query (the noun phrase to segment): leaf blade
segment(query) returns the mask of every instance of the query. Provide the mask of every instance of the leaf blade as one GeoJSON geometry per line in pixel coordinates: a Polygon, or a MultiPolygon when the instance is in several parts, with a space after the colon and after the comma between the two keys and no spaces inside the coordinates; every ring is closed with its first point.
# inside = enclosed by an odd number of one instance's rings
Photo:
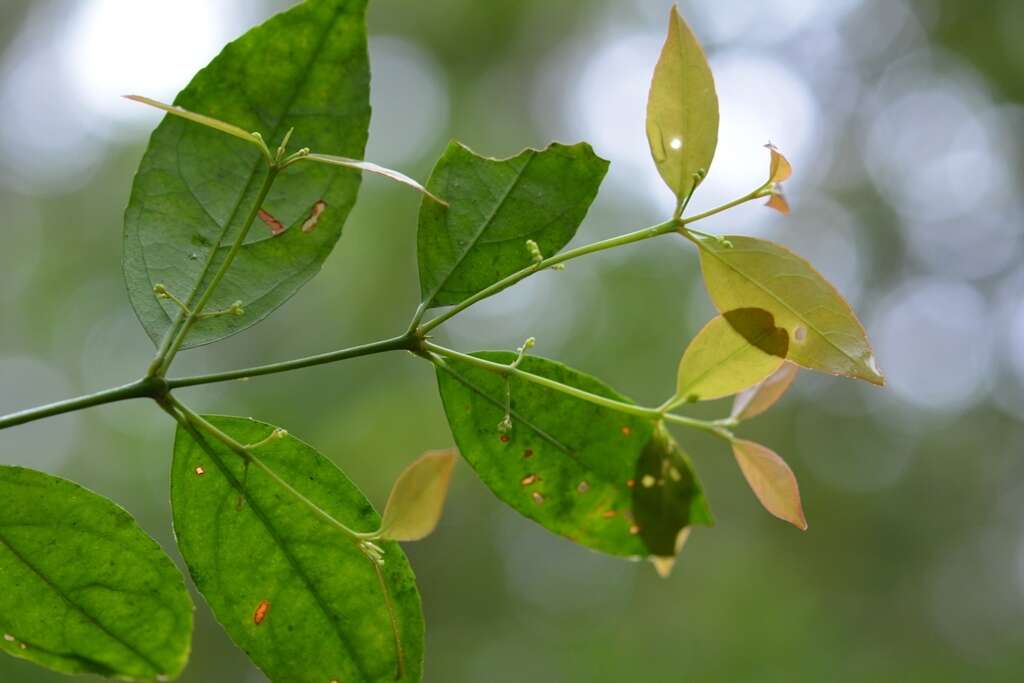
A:
{"type": "Polygon", "coordinates": [[[534,263],[525,242],[532,238],[546,256],[556,253],[572,239],[597,192],[608,166],[585,142],[570,146],[553,143],[543,150],[526,149],[518,155],[502,160],[483,157],[457,142],[452,142],[433,170],[426,187],[449,203],[448,208],[424,201],[420,211],[417,244],[422,301],[427,307],[456,304],[503,278],[534,263]]]}
{"type": "Polygon", "coordinates": [[[687,198],[710,167],[717,144],[719,117],[718,101],[712,74],[702,47],[674,5],[669,16],[668,34],[653,75],[648,101],[646,130],[651,153],[660,175],[679,200],[687,198]]]}
{"type": "Polygon", "coordinates": [[[127,512],[110,501],[67,480],[18,467],[0,465],[0,576],[4,576],[4,590],[0,592],[0,651],[66,674],[90,673],[136,680],[177,677],[183,669],[189,655],[192,626],[192,605],[181,574],[156,542],[144,533],[127,512]]]}
{"type": "MultiPolygon", "coordinates": [[[[667,434],[648,419],[615,411],[515,377],[510,379],[512,431],[500,432],[497,425],[504,419],[507,396],[503,380],[494,373],[457,361],[450,361],[438,369],[438,382],[446,414],[460,452],[498,499],[551,531],[592,549],[613,555],[646,557],[672,555],[680,532],[686,527],[714,522],[689,459],[667,434]],[[663,478],[672,506],[646,494],[663,478]]],[[[627,400],[596,379],[554,361],[527,355],[518,366],[522,370],[617,400],[627,400]]],[[[511,352],[481,352],[473,355],[500,363],[511,363],[517,356],[511,352]]]]}
{"type": "MultiPolygon", "coordinates": [[[[400,546],[391,542],[381,542],[386,560],[379,579],[374,564],[359,550],[358,544],[293,498],[281,494],[281,489],[257,468],[245,475],[240,459],[218,443],[205,439],[206,448],[180,427],[176,435],[172,476],[172,509],[181,552],[197,585],[228,634],[271,679],[307,682],[336,680],[393,681],[401,668],[404,680],[421,680],[424,624],[414,577],[400,546]],[[395,609],[401,645],[398,650],[387,604],[388,594],[395,609]]],[[[292,435],[270,440],[259,448],[259,458],[298,491],[341,522],[357,529],[377,529],[380,519],[364,496],[330,461],[292,435]]],[[[257,443],[273,433],[274,426],[242,418],[206,416],[211,423],[243,443],[257,443]]]]}
{"type": "Polygon", "coordinates": [[[747,420],[762,414],[775,404],[785,393],[794,381],[799,371],[799,367],[792,363],[786,362],[772,375],[757,385],[737,395],[734,401],[730,417],[737,420],[747,420]]]}
{"type": "Polygon", "coordinates": [[[393,487],[385,508],[380,529],[380,537],[396,541],[416,541],[426,537],[435,529],[441,517],[456,456],[453,450],[427,452],[403,470],[393,487]]]}
{"type": "Polygon", "coordinates": [[[758,443],[746,440],[734,440],[733,445],[734,455],[743,474],[755,495],[767,511],[801,530],[806,531],[808,527],[801,503],[798,483],[792,471],[782,458],[773,451],[758,443]]]}
{"type": "MultiPolygon", "coordinates": [[[[230,44],[175,98],[175,105],[245,130],[261,131],[270,143],[280,139],[289,128],[295,127],[294,142],[324,152],[357,159],[363,155],[369,123],[369,77],[364,18],[365,0],[312,0],[274,17],[230,44]]],[[[257,191],[267,174],[267,165],[260,150],[220,133],[169,113],[154,131],[136,176],[125,216],[123,267],[132,306],[150,338],[157,344],[182,313],[172,303],[154,298],[153,285],[162,284],[183,301],[209,284],[228,243],[232,241],[256,200],[257,191]]],[[[260,236],[255,227],[224,282],[209,303],[209,310],[223,310],[240,298],[247,313],[242,317],[222,316],[198,321],[182,348],[190,348],[221,339],[261,321],[317,273],[339,237],[359,187],[360,175],[317,163],[291,168],[279,175],[263,207],[284,225],[301,224],[319,200],[328,207],[311,239],[269,249],[270,235],[260,236]],[[249,288],[259,288],[258,296],[249,296],[249,288]]]]}
{"type": "Polygon", "coordinates": [[[700,257],[705,284],[716,308],[724,312],[737,308],[754,307],[769,311],[774,317],[777,325],[787,330],[790,336],[788,360],[808,369],[864,380],[877,385],[884,385],[884,377],[877,367],[865,330],[849,305],[829,282],[805,260],[780,245],[757,238],[728,235],[728,246],[719,240],[690,236],[700,248],[700,257]]]}
{"type": "Polygon", "coordinates": [[[772,374],[782,365],[789,347],[788,335],[785,330],[775,327],[773,315],[760,309],[735,309],[725,314],[718,316],[708,323],[689,344],[678,365],[676,394],[669,406],[670,409],[684,402],[700,400],[712,400],[735,394],[760,382],[772,374]]]}

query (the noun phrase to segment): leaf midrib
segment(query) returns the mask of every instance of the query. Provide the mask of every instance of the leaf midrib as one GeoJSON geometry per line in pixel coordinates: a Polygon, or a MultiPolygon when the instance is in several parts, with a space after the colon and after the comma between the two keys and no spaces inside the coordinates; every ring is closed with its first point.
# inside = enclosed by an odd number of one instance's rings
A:
{"type": "MultiPolygon", "coordinates": [[[[311,67],[325,44],[328,36],[332,33],[340,17],[347,13],[348,7],[339,5],[329,23],[321,34],[294,88],[286,99],[279,116],[271,131],[270,140],[277,140],[281,126],[294,102],[308,82],[311,67]]],[[[233,209],[221,230],[216,245],[210,248],[206,261],[185,303],[191,306],[210,269],[223,242],[247,194],[248,189],[262,166],[264,160],[261,155],[254,164],[247,180],[243,186],[233,209]]],[[[179,310],[172,321],[168,315],[171,330],[177,329],[182,322],[185,312],[179,310]]],[[[205,207],[186,182],[185,184],[194,200],[207,212],[205,207]]],[[[146,257],[144,249],[141,254],[145,263],[146,257]]],[[[147,262],[146,272],[148,281],[149,268],[147,262]]],[[[166,312],[161,305],[159,310],[166,312]]]]}
{"type": "Polygon", "coordinates": [[[144,653],[138,650],[136,646],[126,641],[120,636],[111,631],[94,616],[87,611],[80,605],[71,599],[63,589],[55,583],[14,547],[4,535],[0,532],[0,544],[7,548],[12,555],[41,580],[71,608],[83,616],[106,635],[120,644],[151,668],[154,675],[162,675],[166,673],[161,666],[144,653]]]}
{"type": "MultiPolygon", "coordinates": [[[[537,155],[536,150],[528,150],[524,153],[529,155],[523,166],[519,169],[503,194],[481,225],[477,232],[461,251],[457,258],[444,277],[424,299],[428,304],[432,304],[438,293],[442,291],[457,269],[464,261],[471,250],[476,247],[483,236],[493,223],[496,217],[520,182],[523,176],[537,155]]],[[[451,213],[445,212],[445,226],[451,213]]],[[[451,177],[450,172],[447,178],[451,177]]]]}
{"type": "Polygon", "coordinates": [[[841,354],[854,363],[858,369],[862,367],[862,361],[855,357],[832,341],[830,337],[821,331],[818,327],[776,294],[751,276],[725,259],[718,253],[706,247],[703,241],[698,241],[700,248],[717,259],[724,265],[732,270],[776,301],[796,317],[807,325],[809,329],[813,331],[841,354]]]}
{"type": "Polygon", "coordinates": [[[212,447],[205,440],[200,443],[202,450],[208,454],[233,488],[242,496],[292,568],[302,581],[332,626],[342,646],[346,649],[360,674],[366,680],[370,680],[368,673],[358,655],[356,650],[349,642],[340,625],[323,597],[316,588],[296,557],[288,548],[283,539],[271,523],[270,518],[252,498],[212,447]]]}

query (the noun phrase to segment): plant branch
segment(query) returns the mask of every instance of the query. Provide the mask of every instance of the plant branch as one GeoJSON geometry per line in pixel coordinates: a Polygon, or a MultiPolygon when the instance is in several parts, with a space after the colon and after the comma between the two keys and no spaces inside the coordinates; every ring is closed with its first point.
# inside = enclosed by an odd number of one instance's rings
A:
{"type": "Polygon", "coordinates": [[[148,397],[152,396],[154,391],[153,383],[145,379],[141,379],[131,383],[82,396],[52,403],[14,413],[0,417],[0,430],[44,418],[80,410],[91,407],[119,401],[148,397]]]}
{"type": "Polygon", "coordinates": [[[673,219],[662,223],[616,237],[586,245],[549,257],[520,270],[508,276],[473,295],[434,318],[419,326],[417,332],[420,336],[424,336],[432,330],[473,305],[502,291],[535,273],[576,258],[601,251],[652,238],[660,235],[676,232],[679,223],[673,219]]]}
{"type": "Polygon", "coordinates": [[[413,334],[401,336],[366,344],[297,359],[230,371],[203,375],[167,379],[167,388],[174,389],[280,373],[365,356],[397,350],[414,350],[418,340],[413,334]]]}
{"type": "MultiPolygon", "coordinates": [[[[150,370],[150,375],[160,377],[166,373],[193,326],[201,317],[203,311],[237,255],[269,192],[280,170],[279,166],[271,164],[248,216],[240,228],[233,244],[197,303],[189,311],[184,321],[170,337],[169,344],[166,337],[150,370]]],[[[211,252],[210,263],[220,247],[219,243],[211,252]]]]}

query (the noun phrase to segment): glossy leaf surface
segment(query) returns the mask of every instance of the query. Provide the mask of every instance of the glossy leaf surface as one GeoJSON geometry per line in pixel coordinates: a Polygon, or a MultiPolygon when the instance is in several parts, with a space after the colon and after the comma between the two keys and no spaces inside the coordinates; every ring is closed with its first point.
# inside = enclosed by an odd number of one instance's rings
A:
{"type": "MultiPolygon", "coordinates": [[[[177,96],[174,104],[196,114],[208,116],[245,131],[259,131],[273,148],[293,126],[292,146],[358,159],[363,155],[369,123],[369,77],[364,19],[365,0],[309,0],[253,29],[229,45],[177,96]]],[[[135,179],[125,216],[124,269],[131,303],[151,339],[157,344],[182,312],[172,302],[155,298],[152,287],[158,283],[184,302],[209,283],[253,207],[269,169],[257,146],[170,113],[153,133],[135,179]]],[[[305,163],[292,166],[279,174],[262,208],[288,230],[276,236],[257,221],[206,310],[224,310],[241,300],[246,314],[211,317],[197,322],[184,344],[188,348],[229,336],[263,319],[317,273],[341,234],[342,226],[356,198],[361,175],[356,171],[325,164],[305,163]],[[319,205],[321,211],[314,230],[300,229],[319,205]]]]}
{"type": "Polygon", "coordinates": [[[786,329],[790,336],[788,360],[809,369],[860,379],[881,385],[884,379],[876,364],[873,352],[863,327],[848,304],[830,283],[805,260],[782,246],[762,239],[729,235],[728,244],[716,239],[693,237],[699,245],[704,280],[714,305],[722,312],[751,307],[767,310],[774,316],[776,325],[786,329]]]}
{"type": "Polygon", "coordinates": [[[181,574],[159,545],[143,532],[127,512],[109,500],[68,481],[21,467],[0,466],[0,650],[65,674],[91,674],[135,680],[169,680],[183,671],[190,648],[193,608],[181,574]]]}
{"type": "MultiPolygon", "coordinates": [[[[395,542],[381,542],[385,560],[379,577],[376,566],[361,550],[357,542],[323,519],[253,465],[246,477],[240,457],[209,437],[200,442],[180,427],[175,442],[172,482],[173,517],[180,548],[196,585],[229,635],[273,681],[316,683],[335,680],[356,683],[394,681],[400,669],[403,681],[421,680],[424,626],[415,579],[402,550],[395,542]],[[391,599],[402,645],[400,658],[386,600],[391,599]]],[[[269,440],[254,451],[262,461],[299,492],[344,525],[357,531],[377,530],[381,520],[365,497],[331,461],[291,435],[269,440]]],[[[241,443],[259,443],[275,430],[271,425],[243,418],[213,416],[206,419],[241,443]]]]}
{"type": "MultiPolygon", "coordinates": [[[[507,381],[497,374],[459,361],[446,361],[446,368],[438,369],[438,380],[446,413],[461,454],[501,500],[551,531],[595,550],[622,556],[673,556],[680,531],[689,525],[713,523],[707,503],[687,457],[675,443],[649,419],[618,412],[513,376],[507,381]],[[511,399],[511,430],[499,430],[509,395],[511,399]]],[[[626,400],[598,380],[553,361],[527,355],[518,369],[617,400],[626,400]]],[[[517,355],[510,352],[483,352],[475,355],[494,362],[511,363],[517,355]]]]}
{"type": "Polygon", "coordinates": [[[542,150],[527,149],[515,157],[500,160],[479,156],[461,144],[452,142],[433,170],[426,188],[449,203],[447,207],[425,200],[420,211],[417,243],[422,301],[431,306],[455,304],[511,274],[534,263],[526,242],[534,240],[545,257],[555,254],[572,239],[597,192],[609,163],[597,156],[585,142],[570,146],[555,143],[542,150]]]}
{"type": "Polygon", "coordinates": [[[685,199],[710,167],[717,144],[719,117],[718,101],[712,74],[703,50],[689,27],[680,15],[677,8],[672,7],[667,38],[654,72],[648,100],[646,130],[652,156],[663,179],[678,198],[685,199]]]}

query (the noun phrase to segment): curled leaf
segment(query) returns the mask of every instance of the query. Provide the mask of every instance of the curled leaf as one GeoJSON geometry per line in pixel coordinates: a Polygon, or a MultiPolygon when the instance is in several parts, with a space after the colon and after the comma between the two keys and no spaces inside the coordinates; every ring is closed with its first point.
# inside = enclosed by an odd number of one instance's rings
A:
{"type": "Polygon", "coordinates": [[[770,152],[770,166],[769,183],[781,183],[789,179],[792,174],[792,167],[789,161],[781,154],[776,146],[771,143],[764,145],[770,152]]]}
{"type": "Polygon", "coordinates": [[[764,380],[779,368],[787,354],[789,346],[789,336],[785,330],[775,325],[774,316],[768,311],[752,308],[743,308],[730,311],[717,317],[707,324],[690,343],[680,361],[678,369],[676,394],[669,404],[669,409],[688,401],[711,400],[737,393],[764,380]]]}
{"type": "Polygon", "coordinates": [[[162,110],[168,113],[225,133],[259,146],[259,140],[251,133],[235,125],[201,114],[189,111],[179,106],[169,105],[150,98],[138,95],[124,95],[126,99],[145,104],[162,110]]]}
{"type": "Polygon", "coordinates": [[[787,200],[780,187],[777,187],[773,189],[765,206],[775,210],[785,215],[789,215],[791,210],[787,200]]]}
{"type": "Polygon", "coordinates": [[[403,184],[416,190],[443,206],[448,206],[447,202],[431,192],[416,180],[398,171],[381,166],[371,162],[333,155],[316,153],[311,153],[298,158],[300,159],[350,168],[367,172],[382,176],[403,184]]]}
{"type": "Polygon", "coordinates": [[[416,541],[428,536],[435,528],[442,514],[457,451],[450,449],[442,451],[431,451],[424,454],[406,468],[395,482],[384,511],[379,537],[396,541],[416,541]]]}
{"type": "Polygon", "coordinates": [[[685,200],[704,176],[711,164],[717,144],[719,117],[718,101],[712,74],[703,49],[677,9],[672,7],[667,38],[655,69],[648,98],[646,130],[652,156],[662,178],[680,200],[685,200]]]}
{"type": "Polygon", "coordinates": [[[769,513],[805,531],[808,527],[801,503],[798,484],[793,472],[781,457],[763,445],[747,440],[736,440],[732,443],[734,455],[744,476],[757,498],[769,513]]]}
{"type": "Polygon", "coordinates": [[[757,385],[737,395],[734,401],[731,417],[738,420],[749,419],[763,413],[778,401],[791,385],[798,373],[799,369],[795,364],[785,362],[777,371],[757,385]]]}

